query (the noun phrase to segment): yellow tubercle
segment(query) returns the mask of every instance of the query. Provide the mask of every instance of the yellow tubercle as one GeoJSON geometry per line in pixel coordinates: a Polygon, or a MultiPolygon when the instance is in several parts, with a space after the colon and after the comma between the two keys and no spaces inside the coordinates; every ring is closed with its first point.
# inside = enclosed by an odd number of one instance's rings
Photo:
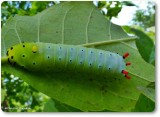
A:
{"type": "Polygon", "coordinates": [[[32,48],[32,52],[35,53],[38,51],[38,47],[37,46],[33,46],[32,48]]]}

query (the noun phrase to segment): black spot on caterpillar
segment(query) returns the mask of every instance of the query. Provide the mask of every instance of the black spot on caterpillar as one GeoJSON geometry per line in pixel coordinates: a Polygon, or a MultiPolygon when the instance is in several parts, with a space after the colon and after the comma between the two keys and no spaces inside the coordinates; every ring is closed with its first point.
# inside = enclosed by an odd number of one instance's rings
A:
{"type": "Polygon", "coordinates": [[[104,76],[107,77],[113,76],[115,74],[123,75],[127,78],[129,79],[128,72],[125,70],[127,65],[129,65],[132,63],[125,63],[124,59],[130,54],[128,53],[127,53],[122,56],[119,55],[119,54],[97,49],[78,46],[72,45],[55,44],[49,43],[23,43],[14,46],[9,49],[8,48],[7,54],[8,58],[8,62],[13,65],[15,63],[20,66],[27,70],[35,72],[57,72],[68,71],[81,72],[90,73],[94,74],[99,75],[99,74],[104,76]]]}

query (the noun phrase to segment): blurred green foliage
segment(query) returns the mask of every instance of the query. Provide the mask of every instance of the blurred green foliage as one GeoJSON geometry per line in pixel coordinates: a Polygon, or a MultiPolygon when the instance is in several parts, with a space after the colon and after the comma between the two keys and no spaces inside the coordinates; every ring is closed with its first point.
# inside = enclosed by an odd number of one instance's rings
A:
{"type": "Polygon", "coordinates": [[[112,19],[112,17],[117,17],[123,6],[134,6],[136,5],[129,1],[118,2],[120,1],[106,1],[108,2],[104,1],[100,1],[102,2],[98,2],[98,8],[101,9],[103,14],[109,18],[107,19],[112,19]],[[106,13],[104,9],[106,9],[107,12],[106,13]]]}
{"type": "Polygon", "coordinates": [[[145,9],[140,9],[139,7],[139,10],[137,10],[135,15],[133,19],[133,24],[138,26],[144,29],[145,30],[150,27],[156,26],[155,25],[155,3],[150,1],[148,1],[147,8],[145,9]]]}
{"type": "Polygon", "coordinates": [[[139,52],[144,60],[149,63],[155,65],[155,46],[153,41],[150,37],[140,30],[135,29],[131,29],[138,37],[138,39],[136,41],[136,45],[138,49],[139,52]]]}
{"type": "Polygon", "coordinates": [[[139,99],[136,104],[135,107],[136,108],[131,111],[135,112],[153,112],[155,108],[155,103],[146,96],[143,94],[142,93],[139,97],[139,99]]]}
{"type": "Polygon", "coordinates": [[[2,73],[1,81],[2,80],[1,88],[3,92],[2,94],[3,100],[1,102],[1,106],[3,111],[8,112],[38,112],[42,111],[43,107],[43,106],[45,103],[49,98],[49,97],[37,91],[26,83],[22,81],[22,80],[17,77],[15,77],[12,75],[4,73],[2,73]]]}
{"type": "Polygon", "coordinates": [[[1,16],[2,20],[1,18],[2,25],[5,24],[7,19],[11,16],[15,16],[17,14],[22,15],[26,15],[31,16],[37,14],[37,13],[42,11],[51,6],[58,3],[51,1],[42,2],[34,1],[4,1],[1,5],[1,12],[2,10],[1,16]]]}

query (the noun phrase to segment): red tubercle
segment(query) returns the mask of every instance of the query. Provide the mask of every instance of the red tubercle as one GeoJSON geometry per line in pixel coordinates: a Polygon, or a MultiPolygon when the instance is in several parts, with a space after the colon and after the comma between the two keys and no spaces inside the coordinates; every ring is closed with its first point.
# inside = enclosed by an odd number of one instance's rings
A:
{"type": "Polygon", "coordinates": [[[131,62],[127,62],[126,65],[127,66],[131,65],[131,62]]]}
{"type": "Polygon", "coordinates": [[[126,70],[122,70],[122,74],[123,74],[127,75],[128,73],[126,70]]]}
{"type": "Polygon", "coordinates": [[[128,51],[127,54],[126,52],[123,56],[123,59],[127,58],[129,55],[128,51]]]}
{"type": "Polygon", "coordinates": [[[132,78],[130,76],[126,75],[124,76],[128,79],[132,78]]]}

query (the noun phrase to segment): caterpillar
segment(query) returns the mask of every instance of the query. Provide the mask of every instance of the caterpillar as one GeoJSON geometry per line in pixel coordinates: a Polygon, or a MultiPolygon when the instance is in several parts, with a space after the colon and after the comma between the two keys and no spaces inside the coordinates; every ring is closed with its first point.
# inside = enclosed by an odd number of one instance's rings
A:
{"type": "Polygon", "coordinates": [[[37,42],[35,43],[24,43],[18,44],[8,49],[7,54],[8,62],[12,65],[16,65],[20,66],[29,71],[36,72],[63,72],[63,71],[67,72],[69,71],[90,73],[99,75],[99,74],[107,77],[112,76],[116,74],[120,74],[125,76],[128,79],[130,79],[130,75],[129,77],[127,70],[126,72],[125,67],[132,64],[129,62],[125,63],[124,59],[128,57],[130,53],[127,53],[122,56],[121,56],[117,53],[111,53],[113,52],[98,49],[82,47],[81,46],[71,45],[58,44],[48,43],[37,42]]]}

